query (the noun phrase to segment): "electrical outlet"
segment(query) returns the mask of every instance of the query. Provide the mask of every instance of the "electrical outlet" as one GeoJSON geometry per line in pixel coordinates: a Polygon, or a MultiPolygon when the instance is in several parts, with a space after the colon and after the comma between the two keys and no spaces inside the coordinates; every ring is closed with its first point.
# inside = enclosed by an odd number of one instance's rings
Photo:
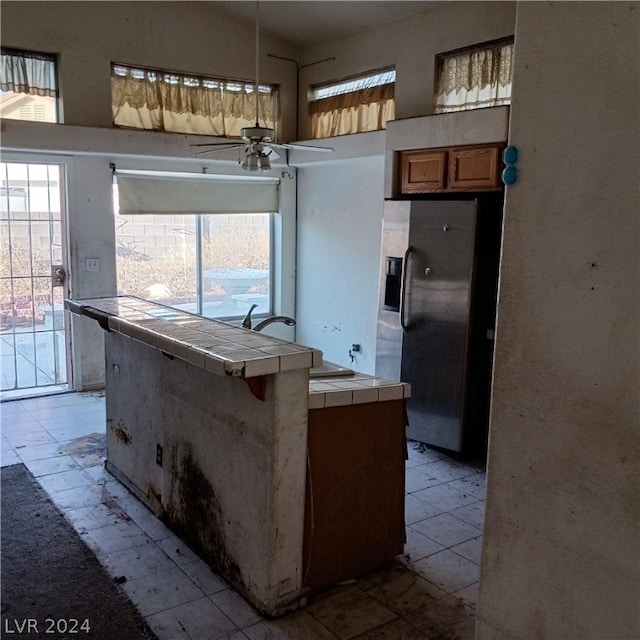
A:
{"type": "Polygon", "coordinates": [[[100,272],[100,260],[96,258],[87,258],[85,262],[85,267],[87,272],[100,272]]]}

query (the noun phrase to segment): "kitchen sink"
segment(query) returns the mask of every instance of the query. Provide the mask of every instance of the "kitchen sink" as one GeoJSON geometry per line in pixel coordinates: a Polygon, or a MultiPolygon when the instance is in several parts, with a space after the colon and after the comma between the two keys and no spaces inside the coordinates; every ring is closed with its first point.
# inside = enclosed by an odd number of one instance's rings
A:
{"type": "Polygon", "coordinates": [[[311,379],[312,378],[342,376],[347,376],[355,374],[353,370],[330,362],[324,361],[322,365],[310,368],[309,374],[311,379]]]}

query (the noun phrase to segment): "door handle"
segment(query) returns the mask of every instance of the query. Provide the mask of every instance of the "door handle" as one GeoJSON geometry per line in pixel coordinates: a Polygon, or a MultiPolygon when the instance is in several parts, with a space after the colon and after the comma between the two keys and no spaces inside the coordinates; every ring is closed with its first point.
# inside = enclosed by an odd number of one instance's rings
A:
{"type": "Polygon", "coordinates": [[[64,286],[66,279],[66,272],[63,265],[52,265],[51,269],[52,287],[59,287],[64,286]]]}
{"type": "Polygon", "coordinates": [[[400,322],[402,329],[406,331],[408,326],[405,320],[405,308],[406,282],[410,256],[413,250],[413,249],[410,245],[405,252],[403,261],[401,282],[400,301],[400,322]]]}

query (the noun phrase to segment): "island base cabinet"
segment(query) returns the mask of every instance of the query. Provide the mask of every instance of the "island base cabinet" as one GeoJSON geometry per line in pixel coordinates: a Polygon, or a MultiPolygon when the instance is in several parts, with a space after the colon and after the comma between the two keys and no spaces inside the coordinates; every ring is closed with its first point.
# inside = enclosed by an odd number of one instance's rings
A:
{"type": "Polygon", "coordinates": [[[305,594],[302,587],[308,374],[306,370],[287,371],[264,377],[264,399],[256,397],[246,380],[214,374],[185,361],[168,356],[140,341],[112,332],[105,335],[107,375],[107,468],[140,499],[176,534],[259,611],[273,617],[298,607],[305,594]]]}
{"type": "Polygon", "coordinates": [[[343,581],[360,577],[375,570],[387,567],[398,554],[402,553],[405,540],[404,517],[404,499],[407,419],[404,399],[390,401],[310,410],[308,421],[308,445],[309,467],[307,472],[304,545],[305,586],[311,595],[343,581]]]}

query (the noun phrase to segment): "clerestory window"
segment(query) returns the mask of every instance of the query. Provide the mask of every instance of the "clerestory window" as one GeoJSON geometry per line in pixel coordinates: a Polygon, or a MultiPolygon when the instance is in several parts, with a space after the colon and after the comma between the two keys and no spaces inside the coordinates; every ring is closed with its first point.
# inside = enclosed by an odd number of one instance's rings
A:
{"type": "Polygon", "coordinates": [[[435,100],[435,113],[442,113],[511,104],[511,97],[514,45],[514,39],[511,37],[506,39],[487,43],[438,55],[436,59],[437,66],[435,100]]]}
{"type": "Polygon", "coordinates": [[[0,117],[10,119],[50,122],[58,122],[58,88],[55,56],[48,54],[16,50],[3,47],[0,56],[0,117]]]}
{"type": "Polygon", "coordinates": [[[256,110],[256,98],[258,102],[259,125],[277,130],[279,115],[279,92],[276,85],[260,84],[256,93],[255,84],[240,81],[175,73],[113,63],[111,77],[113,122],[118,127],[229,137],[239,137],[241,128],[255,126],[256,110]]]}
{"type": "Polygon", "coordinates": [[[384,129],[387,122],[395,118],[395,69],[388,69],[329,84],[319,85],[312,88],[309,104],[309,117],[312,138],[322,138],[384,129]]]}

